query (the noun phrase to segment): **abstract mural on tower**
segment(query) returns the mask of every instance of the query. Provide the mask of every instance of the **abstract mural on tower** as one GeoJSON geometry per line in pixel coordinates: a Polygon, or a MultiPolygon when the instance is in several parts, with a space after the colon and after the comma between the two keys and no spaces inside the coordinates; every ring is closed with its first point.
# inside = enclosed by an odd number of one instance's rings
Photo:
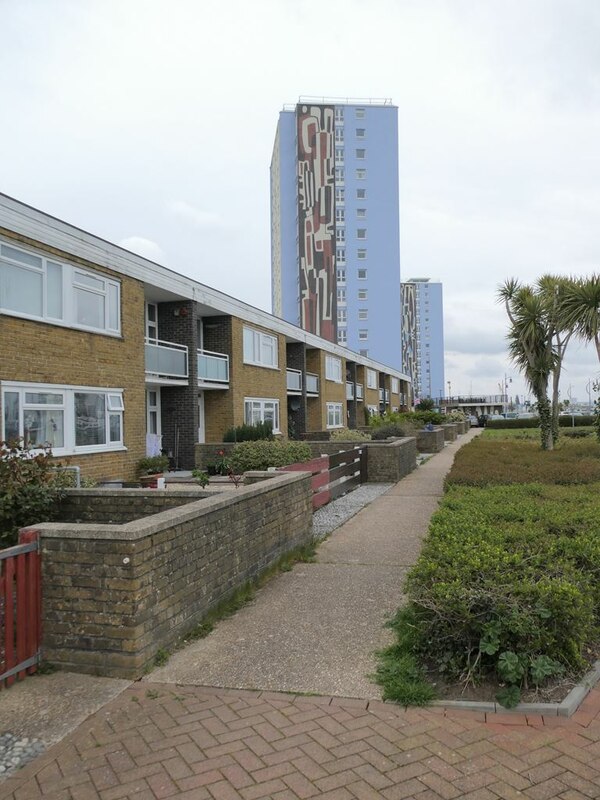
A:
{"type": "Polygon", "coordinates": [[[417,324],[416,287],[414,283],[401,283],[401,295],[402,345],[402,368],[405,374],[410,376],[415,393],[420,393],[420,379],[418,358],[417,324]]]}
{"type": "Polygon", "coordinates": [[[334,198],[335,194],[334,135],[334,106],[299,104],[296,108],[298,163],[298,207],[299,267],[301,324],[302,328],[333,342],[337,341],[337,317],[335,251],[336,238],[334,198]]]}

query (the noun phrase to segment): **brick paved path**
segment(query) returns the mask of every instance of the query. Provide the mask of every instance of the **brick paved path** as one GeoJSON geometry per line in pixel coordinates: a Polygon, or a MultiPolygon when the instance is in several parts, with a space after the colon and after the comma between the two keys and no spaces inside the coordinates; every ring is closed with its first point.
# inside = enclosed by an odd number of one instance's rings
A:
{"type": "Polygon", "coordinates": [[[491,800],[519,798],[577,800],[600,797],[600,691],[594,691],[571,720],[506,714],[485,716],[459,711],[405,709],[389,704],[339,698],[296,696],[289,694],[136,683],[94,715],[78,730],[0,786],[0,797],[15,800],[159,800],[163,798],[210,800],[289,800],[316,797],[332,800],[398,800],[402,798],[491,800]]]}

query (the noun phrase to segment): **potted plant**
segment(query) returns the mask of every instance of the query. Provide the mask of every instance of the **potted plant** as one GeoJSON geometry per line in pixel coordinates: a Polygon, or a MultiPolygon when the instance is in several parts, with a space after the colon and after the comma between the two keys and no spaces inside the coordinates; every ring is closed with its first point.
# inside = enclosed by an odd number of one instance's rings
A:
{"type": "Polygon", "coordinates": [[[169,466],[169,460],[167,456],[163,455],[150,456],[140,459],[137,464],[136,471],[140,483],[143,487],[158,488],[159,481],[169,466]]]}

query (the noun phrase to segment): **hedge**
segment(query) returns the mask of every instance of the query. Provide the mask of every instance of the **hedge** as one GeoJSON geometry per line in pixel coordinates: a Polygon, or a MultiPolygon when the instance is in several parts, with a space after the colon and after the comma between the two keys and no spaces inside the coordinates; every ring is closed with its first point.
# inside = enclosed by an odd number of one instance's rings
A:
{"type": "Polygon", "coordinates": [[[292,441],[286,442],[276,440],[270,441],[264,439],[259,441],[250,441],[241,443],[236,446],[230,458],[230,464],[235,474],[240,474],[246,471],[255,470],[265,470],[271,467],[278,467],[310,460],[312,455],[310,445],[303,442],[292,441]]]}
{"type": "MultiPolygon", "coordinates": [[[[487,420],[486,424],[486,428],[494,429],[539,428],[539,417],[531,417],[533,418],[517,419],[487,420]]],[[[590,426],[594,424],[595,417],[590,415],[582,416],[559,416],[559,427],[573,427],[573,420],[575,427],[586,426],[590,426]]]]}

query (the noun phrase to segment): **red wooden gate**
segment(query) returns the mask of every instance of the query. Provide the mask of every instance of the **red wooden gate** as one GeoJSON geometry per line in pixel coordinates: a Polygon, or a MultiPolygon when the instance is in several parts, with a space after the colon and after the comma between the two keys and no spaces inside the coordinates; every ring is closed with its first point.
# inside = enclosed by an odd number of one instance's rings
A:
{"type": "Polygon", "coordinates": [[[41,574],[38,532],[34,531],[24,531],[20,536],[18,545],[0,551],[0,688],[12,685],[15,681],[35,672],[40,659],[41,631],[41,574]]]}
{"type": "Polygon", "coordinates": [[[366,448],[355,448],[350,450],[340,452],[330,456],[326,455],[313,459],[307,462],[298,463],[279,468],[283,471],[300,471],[311,472],[312,477],[311,484],[313,495],[312,505],[314,511],[334,499],[352,490],[366,480],[366,448]]]}

